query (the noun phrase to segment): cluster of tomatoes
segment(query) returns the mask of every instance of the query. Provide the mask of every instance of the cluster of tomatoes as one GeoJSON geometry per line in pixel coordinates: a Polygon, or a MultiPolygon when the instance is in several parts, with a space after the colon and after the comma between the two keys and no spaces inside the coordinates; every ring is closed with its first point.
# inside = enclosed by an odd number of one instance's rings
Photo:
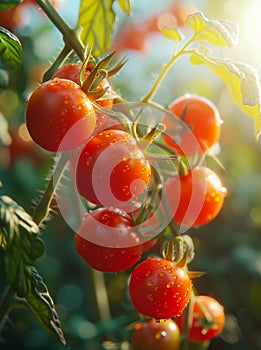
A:
{"type": "Polygon", "coordinates": [[[128,113],[125,123],[118,123],[112,111],[115,100],[108,78],[111,73],[106,71],[106,59],[95,65],[92,61],[83,65],[79,63],[63,65],[50,79],[39,86],[31,95],[28,101],[26,111],[26,125],[33,140],[47,151],[70,153],[69,164],[78,193],[88,206],[75,238],[76,251],[92,268],[106,272],[119,272],[136,266],[130,274],[129,285],[130,298],[137,311],[150,319],[135,326],[133,334],[133,349],[178,349],[187,306],[190,300],[191,317],[188,337],[191,342],[200,342],[208,340],[220,333],[224,325],[224,309],[215,299],[205,296],[193,296],[191,276],[183,256],[180,262],[166,256],[152,256],[142,260],[143,253],[153,246],[166,227],[161,228],[156,236],[151,223],[156,224],[170,212],[172,224],[178,227],[199,227],[214,219],[222,208],[226,191],[217,175],[210,169],[200,164],[200,159],[218,142],[222,123],[217,109],[208,99],[194,95],[185,95],[173,101],[161,122],[167,127],[158,137],[157,145],[170,155],[170,160],[179,159],[182,165],[175,174],[156,176],[152,163],[157,161],[157,156],[152,158],[147,153],[148,144],[153,143],[154,137],[151,127],[144,135],[139,135],[137,125],[137,116],[133,121],[128,113]],[[177,125],[178,120],[186,126],[182,133],[177,125]],[[152,319],[169,321],[155,323],[152,319]],[[144,200],[144,194],[148,196],[149,201],[144,200]],[[158,207],[147,204],[159,203],[158,207]],[[163,191],[166,199],[161,201],[163,191]],[[187,159],[194,159],[191,164],[187,159]]]}

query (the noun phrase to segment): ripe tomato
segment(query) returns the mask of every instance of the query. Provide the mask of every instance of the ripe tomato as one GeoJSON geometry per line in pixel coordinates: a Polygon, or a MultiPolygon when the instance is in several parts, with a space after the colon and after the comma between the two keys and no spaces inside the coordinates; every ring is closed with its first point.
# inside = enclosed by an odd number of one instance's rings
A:
{"type": "Polygon", "coordinates": [[[142,242],[134,227],[130,216],[126,213],[117,209],[106,207],[105,207],[94,210],[93,212],[85,214],[79,230],[75,237],[75,243],[77,251],[89,265],[98,270],[108,272],[116,272],[128,269],[136,263],[140,258],[143,251],[143,247],[142,242]]]}
{"type": "Polygon", "coordinates": [[[49,151],[68,151],[77,147],[86,141],[93,132],[96,125],[96,118],[94,110],[90,101],[85,94],[77,84],[69,80],[56,78],[56,79],[45,82],[34,91],[28,101],[26,112],[26,122],[28,130],[33,140],[42,147],[49,151]]]}
{"type": "Polygon", "coordinates": [[[160,258],[149,258],[138,265],[136,267],[131,274],[130,278],[129,287],[130,296],[133,304],[137,311],[147,316],[157,319],[167,319],[179,315],[184,310],[190,299],[192,288],[191,280],[185,270],[177,266],[174,262],[160,258]]]}
{"type": "Polygon", "coordinates": [[[189,157],[197,154],[199,155],[205,152],[219,140],[222,121],[218,109],[211,101],[204,97],[196,95],[187,94],[176,99],[170,104],[169,109],[175,114],[177,118],[182,118],[182,120],[188,128],[180,134],[178,124],[176,118],[171,118],[169,114],[163,118],[163,122],[167,127],[165,135],[163,137],[166,143],[177,150],[178,154],[189,157]]]}
{"type": "Polygon", "coordinates": [[[207,167],[197,166],[190,171],[187,175],[181,176],[169,177],[165,182],[164,187],[169,204],[175,220],[178,225],[186,227],[197,227],[206,224],[215,218],[221,210],[227,192],[216,173],[207,167]]]}
{"type": "MultiPolygon", "coordinates": [[[[210,340],[220,334],[224,327],[225,321],[225,315],[223,306],[215,299],[209,296],[200,295],[195,297],[193,304],[192,319],[192,323],[189,329],[189,340],[192,342],[202,342],[208,340],[210,340]]],[[[182,333],[184,326],[184,313],[180,316],[175,318],[175,323],[176,321],[182,333]]]]}
{"type": "Polygon", "coordinates": [[[79,194],[92,203],[107,206],[112,206],[120,208],[127,208],[131,205],[129,202],[138,196],[145,188],[151,177],[151,170],[150,165],[139,148],[135,139],[126,132],[118,130],[105,130],[93,136],[86,144],[83,148],[80,154],[76,170],[76,183],[79,194]]]}
{"type": "Polygon", "coordinates": [[[131,342],[134,350],[178,350],[180,343],[180,333],[179,329],[177,325],[174,321],[170,319],[160,322],[156,322],[151,319],[145,322],[139,323],[138,322],[135,326],[132,334],[132,338],[131,342]]]}
{"type": "MultiPolygon", "coordinates": [[[[78,63],[71,63],[63,66],[56,71],[52,77],[52,79],[56,77],[58,78],[67,79],[71,80],[78,84],[80,83],[79,80],[80,71],[82,66],[82,64],[78,63]]],[[[104,89],[108,88],[107,89],[107,91],[103,97],[103,98],[96,100],[95,102],[99,105],[104,108],[111,109],[113,104],[113,99],[109,98],[105,99],[106,95],[108,96],[111,92],[111,87],[109,81],[106,79],[104,79],[95,90],[104,89]]],[[[103,113],[96,111],[97,117],[97,128],[101,127],[106,121],[108,117],[108,116],[103,113]]],[[[88,67],[87,68],[85,72],[85,79],[90,73],[92,68],[88,67]]]]}

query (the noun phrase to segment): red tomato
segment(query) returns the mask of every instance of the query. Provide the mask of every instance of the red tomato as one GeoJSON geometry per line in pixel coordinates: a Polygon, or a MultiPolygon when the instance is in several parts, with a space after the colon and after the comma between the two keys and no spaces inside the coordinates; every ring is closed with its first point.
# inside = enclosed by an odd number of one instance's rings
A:
{"type": "MultiPolygon", "coordinates": [[[[71,64],[67,64],[63,66],[56,71],[52,77],[52,79],[56,77],[58,78],[67,79],[71,80],[78,84],[80,83],[79,78],[80,72],[82,65],[83,64],[77,63],[73,64],[72,62],[71,64]]],[[[104,89],[108,88],[107,89],[107,91],[103,97],[95,101],[97,104],[104,108],[111,109],[113,104],[113,99],[109,98],[105,99],[106,95],[108,96],[111,92],[111,87],[109,81],[106,79],[104,79],[95,90],[104,89]]],[[[108,117],[107,115],[99,111],[96,111],[97,117],[97,128],[101,127],[106,121],[108,117]]],[[[85,80],[89,74],[90,74],[91,70],[88,66],[85,72],[85,80]]]]}
{"type": "MultiPolygon", "coordinates": [[[[220,334],[224,327],[225,321],[225,315],[223,306],[215,299],[209,296],[201,295],[195,297],[193,304],[192,319],[192,323],[189,329],[189,340],[192,342],[201,342],[212,339],[220,334]]],[[[176,321],[182,333],[184,326],[184,313],[180,316],[175,318],[175,323],[176,321]]]]}
{"type": "Polygon", "coordinates": [[[86,141],[92,134],[96,125],[96,118],[94,110],[90,101],[85,94],[77,84],[69,80],[56,78],[56,79],[48,81],[44,83],[34,91],[28,101],[26,112],[26,122],[28,130],[33,140],[42,147],[49,151],[68,151],[77,147],[86,141]]]}
{"type": "Polygon", "coordinates": [[[148,321],[136,324],[133,331],[132,338],[131,342],[134,350],[178,350],[180,343],[180,332],[177,324],[173,321],[171,319],[159,322],[155,322],[154,320],[150,319],[148,321]]]}
{"type": "Polygon", "coordinates": [[[227,192],[223,186],[219,178],[211,169],[201,166],[197,166],[190,171],[187,175],[181,176],[169,177],[165,182],[164,187],[169,204],[175,220],[178,225],[186,227],[196,227],[204,225],[211,221],[217,216],[221,209],[227,192]]]}
{"type": "Polygon", "coordinates": [[[166,115],[162,121],[167,127],[165,135],[163,137],[166,143],[177,150],[178,154],[190,157],[196,154],[199,155],[205,152],[219,140],[222,121],[218,110],[212,102],[206,98],[201,96],[187,94],[176,99],[170,104],[169,109],[175,114],[177,118],[181,118],[187,128],[180,135],[180,124],[174,116],[172,119],[170,115],[166,115]]]}
{"type": "Polygon", "coordinates": [[[129,287],[130,296],[133,304],[137,311],[147,316],[157,319],[167,319],[179,315],[184,310],[190,299],[192,288],[191,280],[185,270],[177,266],[174,262],[160,258],[149,258],[138,265],[136,267],[131,274],[130,278],[129,287]]]}
{"type": "Polygon", "coordinates": [[[132,206],[129,202],[141,194],[150,180],[151,176],[151,170],[150,165],[139,148],[134,138],[126,132],[118,130],[105,130],[93,136],[85,145],[80,154],[76,170],[76,183],[79,194],[92,203],[107,206],[112,206],[120,208],[126,208],[132,206]]]}
{"type": "Polygon", "coordinates": [[[80,254],[89,265],[98,270],[108,272],[116,272],[128,269],[136,263],[140,258],[143,251],[143,247],[142,242],[134,227],[130,216],[126,213],[117,209],[104,207],[97,209],[92,212],[85,215],[80,228],[75,237],[76,238],[75,243],[77,252],[80,254]]]}

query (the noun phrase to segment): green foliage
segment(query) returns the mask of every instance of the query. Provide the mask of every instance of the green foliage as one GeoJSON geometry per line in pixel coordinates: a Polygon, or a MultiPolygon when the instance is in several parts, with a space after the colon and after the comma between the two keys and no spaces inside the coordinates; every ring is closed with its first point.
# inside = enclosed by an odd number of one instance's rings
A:
{"type": "MultiPolygon", "coordinates": [[[[81,1],[77,26],[81,28],[80,37],[83,43],[92,47],[92,54],[97,57],[103,53],[110,48],[111,44],[111,35],[113,31],[116,18],[116,15],[114,11],[113,6],[116,1],[114,0],[91,0],[87,1],[81,1]]],[[[121,10],[130,15],[131,9],[131,5],[130,0],[119,0],[119,6],[121,10]]]]}
{"type": "Polygon", "coordinates": [[[24,1],[22,0],[0,0],[0,10],[5,10],[16,6],[22,2],[24,1]]]}
{"type": "Polygon", "coordinates": [[[111,40],[111,34],[113,29],[113,25],[115,20],[115,14],[112,7],[114,0],[91,0],[89,1],[81,1],[78,24],[81,28],[81,39],[83,43],[91,46],[93,55],[97,56],[101,54],[105,51],[110,48],[111,40]]]}
{"type": "Polygon", "coordinates": [[[48,289],[42,278],[34,267],[31,269],[32,275],[32,286],[26,295],[26,299],[28,303],[30,309],[37,319],[43,328],[55,339],[63,344],[67,344],[66,343],[61,327],[61,324],[58,316],[52,299],[48,291],[48,289]]]}
{"type": "Polygon", "coordinates": [[[19,40],[14,34],[2,27],[0,27],[0,53],[2,61],[4,65],[7,69],[14,69],[18,68],[21,64],[22,62],[22,46],[19,40]]]}
{"type": "Polygon", "coordinates": [[[224,46],[233,47],[238,44],[238,23],[233,21],[223,20],[210,20],[205,17],[202,13],[198,13],[188,16],[186,22],[187,26],[193,29],[194,31],[193,41],[205,40],[214,45],[219,46],[224,46]]]}

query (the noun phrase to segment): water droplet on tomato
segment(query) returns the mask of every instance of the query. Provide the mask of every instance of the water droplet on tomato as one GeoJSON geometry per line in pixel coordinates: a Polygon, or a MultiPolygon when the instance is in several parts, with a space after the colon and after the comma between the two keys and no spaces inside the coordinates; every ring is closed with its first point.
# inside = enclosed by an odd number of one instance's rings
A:
{"type": "Polygon", "coordinates": [[[149,301],[153,302],[154,300],[153,295],[149,293],[147,295],[146,293],[146,297],[149,301]]]}

